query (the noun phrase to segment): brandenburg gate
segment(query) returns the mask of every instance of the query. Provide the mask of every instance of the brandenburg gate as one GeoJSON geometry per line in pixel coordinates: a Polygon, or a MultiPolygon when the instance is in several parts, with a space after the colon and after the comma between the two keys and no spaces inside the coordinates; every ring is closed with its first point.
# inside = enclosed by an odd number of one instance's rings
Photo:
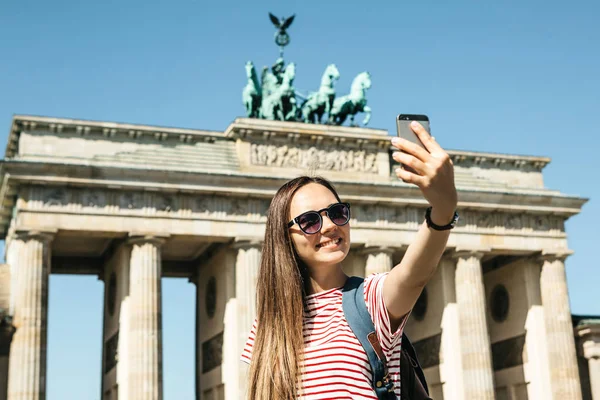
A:
{"type": "MultiPolygon", "coordinates": [[[[333,180],[344,200],[352,203],[352,249],[344,267],[348,274],[360,275],[389,270],[399,261],[413,239],[427,206],[417,189],[396,180],[387,130],[238,118],[223,132],[27,116],[14,116],[0,176],[0,228],[6,243],[6,262],[0,270],[0,399],[38,400],[46,398],[48,300],[48,274],[91,274],[104,281],[103,345],[101,399],[163,399],[161,277],[185,277],[196,286],[196,399],[243,399],[246,373],[238,358],[255,314],[255,288],[267,211],[271,197],[283,182],[301,174],[317,174],[333,180]]],[[[564,222],[579,211],[586,200],[544,186],[542,170],[550,162],[548,158],[451,150],[456,173],[461,218],[436,273],[416,305],[406,331],[418,350],[434,399],[581,399],[586,390],[598,393],[599,332],[593,322],[577,328],[577,343],[585,343],[583,352],[576,344],[565,275],[565,262],[570,254],[564,222]]]]}

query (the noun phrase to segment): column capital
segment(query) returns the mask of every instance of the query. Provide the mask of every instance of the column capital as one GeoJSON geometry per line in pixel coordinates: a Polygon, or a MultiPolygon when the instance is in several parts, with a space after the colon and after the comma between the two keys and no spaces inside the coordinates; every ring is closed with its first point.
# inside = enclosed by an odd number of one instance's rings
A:
{"type": "Polygon", "coordinates": [[[465,248],[457,247],[454,252],[450,253],[448,256],[455,260],[465,258],[475,258],[481,260],[485,254],[491,252],[491,248],[485,247],[465,248]]]}
{"type": "Polygon", "coordinates": [[[236,237],[231,244],[231,248],[236,249],[261,248],[263,245],[263,240],[255,237],[236,237]]]}
{"type": "Polygon", "coordinates": [[[396,246],[390,244],[382,243],[379,244],[375,243],[372,244],[368,243],[362,248],[358,252],[359,254],[364,255],[374,254],[381,253],[385,253],[391,256],[396,250],[400,250],[401,246],[396,245],[396,246]]]}
{"type": "Polygon", "coordinates": [[[594,320],[582,320],[575,329],[575,334],[578,338],[577,341],[582,342],[582,352],[584,357],[588,360],[593,358],[600,359],[600,321],[594,320]]]}
{"type": "Polygon", "coordinates": [[[541,254],[538,257],[541,262],[545,261],[549,261],[551,262],[556,261],[560,261],[564,262],[568,257],[574,253],[574,251],[569,249],[549,249],[547,250],[542,250],[541,254]]]}
{"type": "Polygon", "coordinates": [[[15,230],[13,238],[25,241],[33,239],[37,240],[46,244],[50,244],[53,240],[57,232],[57,229],[28,229],[24,228],[15,230]]]}
{"type": "Polygon", "coordinates": [[[161,233],[141,232],[130,232],[127,239],[127,244],[138,244],[151,243],[159,247],[163,245],[170,236],[171,235],[161,233]]]}

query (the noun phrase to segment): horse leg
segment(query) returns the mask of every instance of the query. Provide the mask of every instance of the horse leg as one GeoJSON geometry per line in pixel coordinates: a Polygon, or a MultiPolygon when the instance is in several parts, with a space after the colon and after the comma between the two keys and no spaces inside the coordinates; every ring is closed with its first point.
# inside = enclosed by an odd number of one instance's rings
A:
{"type": "Polygon", "coordinates": [[[363,125],[367,125],[369,123],[371,116],[371,109],[369,106],[365,106],[362,111],[366,113],[366,115],[363,121],[363,125]]]}

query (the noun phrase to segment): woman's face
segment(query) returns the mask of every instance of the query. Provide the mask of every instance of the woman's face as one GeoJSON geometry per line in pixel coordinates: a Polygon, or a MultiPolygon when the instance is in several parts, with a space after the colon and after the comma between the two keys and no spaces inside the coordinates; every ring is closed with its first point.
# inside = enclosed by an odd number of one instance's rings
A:
{"type": "MultiPolygon", "coordinates": [[[[290,229],[290,235],[296,250],[299,256],[307,266],[314,268],[324,267],[341,263],[348,254],[350,247],[350,225],[338,226],[331,221],[325,212],[321,213],[323,223],[320,231],[314,234],[305,234],[296,223],[290,229]]],[[[308,211],[317,211],[339,202],[334,194],[324,186],[316,183],[310,183],[300,188],[291,199],[289,221],[308,211]]]]}

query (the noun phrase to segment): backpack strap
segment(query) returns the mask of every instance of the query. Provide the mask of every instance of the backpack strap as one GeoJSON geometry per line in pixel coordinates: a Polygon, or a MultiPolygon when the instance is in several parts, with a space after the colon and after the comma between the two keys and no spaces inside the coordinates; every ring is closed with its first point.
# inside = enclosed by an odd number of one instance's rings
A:
{"type": "Polygon", "coordinates": [[[383,400],[396,399],[393,382],[389,375],[387,367],[387,361],[380,344],[370,315],[367,309],[364,299],[364,279],[359,277],[349,277],[346,282],[343,289],[342,302],[343,309],[347,322],[367,354],[373,375],[373,388],[379,400],[383,400]]]}

